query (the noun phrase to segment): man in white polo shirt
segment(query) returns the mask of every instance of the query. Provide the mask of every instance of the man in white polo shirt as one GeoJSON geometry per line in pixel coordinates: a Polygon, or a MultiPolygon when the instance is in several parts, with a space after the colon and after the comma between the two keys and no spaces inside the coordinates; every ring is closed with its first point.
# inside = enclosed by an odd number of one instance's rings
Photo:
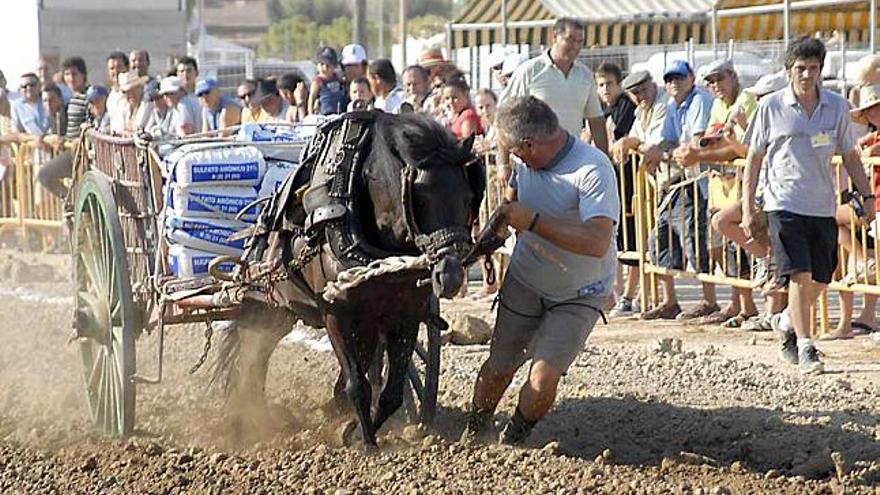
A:
{"type": "MultiPolygon", "coordinates": [[[[591,70],[577,60],[585,39],[583,23],[573,18],[560,18],[555,24],[553,30],[553,44],[549,50],[526,62],[517,68],[505,92],[504,99],[516,97],[533,96],[543,101],[556,113],[561,127],[574,136],[580,136],[586,119],[595,147],[608,154],[608,140],[604,114],[598,97],[594,76],[591,70]]],[[[509,155],[507,150],[499,146],[499,163],[503,179],[509,176],[509,155]]]]}

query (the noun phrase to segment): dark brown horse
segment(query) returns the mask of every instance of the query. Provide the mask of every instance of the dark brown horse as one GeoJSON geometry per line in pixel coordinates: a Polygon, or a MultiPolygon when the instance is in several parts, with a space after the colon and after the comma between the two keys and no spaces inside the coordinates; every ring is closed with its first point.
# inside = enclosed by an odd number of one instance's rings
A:
{"type": "Polygon", "coordinates": [[[402,405],[407,369],[416,343],[419,324],[429,319],[430,296],[453,297],[464,282],[462,261],[472,245],[470,231],[485,189],[485,172],[470,152],[470,143],[461,144],[442,126],[422,115],[401,116],[372,112],[349,114],[341,121],[324,127],[307,150],[303,162],[309,174],[308,184],[301,188],[293,176],[265,210],[247,252],[249,279],[258,280],[256,273],[284,274],[266,283],[254,282],[250,296],[245,298],[237,331],[230,334],[220,355],[222,369],[230,369],[231,402],[240,421],[248,423],[265,412],[264,388],[268,361],[276,345],[298,318],[314,328],[326,328],[341,368],[333,400],[340,406],[350,403],[359,421],[366,448],[376,447],[376,431],[402,405]],[[337,281],[338,275],[369,263],[416,259],[424,262],[414,268],[371,276],[357,286],[347,285],[331,300],[323,295],[329,281],[337,281]],[[375,410],[371,411],[372,391],[365,374],[376,359],[379,342],[383,343],[387,373],[375,410]]]}

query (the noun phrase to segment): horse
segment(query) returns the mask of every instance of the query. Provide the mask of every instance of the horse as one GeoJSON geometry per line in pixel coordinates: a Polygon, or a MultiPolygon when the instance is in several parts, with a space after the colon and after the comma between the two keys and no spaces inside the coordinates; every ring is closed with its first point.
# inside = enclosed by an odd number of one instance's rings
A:
{"type": "Polygon", "coordinates": [[[354,409],[365,449],[377,449],[376,432],[403,403],[406,372],[416,344],[419,325],[432,317],[428,301],[433,297],[452,298],[466,281],[462,262],[472,248],[471,228],[476,220],[486,185],[484,167],[471,151],[472,139],[460,144],[444,126],[421,114],[393,115],[375,111],[346,114],[333,128],[322,128],[304,153],[303,163],[310,180],[300,188],[293,174],[265,209],[245,252],[246,273],[281,273],[285,276],[248,293],[241,304],[237,328],[227,334],[218,357],[215,378],[224,374],[238,428],[259,423],[266,413],[265,384],[268,362],[275,347],[298,319],[315,328],[325,328],[341,369],[331,404],[339,412],[354,409]],[[423,264],[376,275],[341,288],[329,302],[324,296],[329,283],[337,282],[340,274],[387,260],[423,260],[423,264]],[[373,390],[365,374],[380,356],[385,358],[387,373],[375,409],[371,411],[373,390]]]}

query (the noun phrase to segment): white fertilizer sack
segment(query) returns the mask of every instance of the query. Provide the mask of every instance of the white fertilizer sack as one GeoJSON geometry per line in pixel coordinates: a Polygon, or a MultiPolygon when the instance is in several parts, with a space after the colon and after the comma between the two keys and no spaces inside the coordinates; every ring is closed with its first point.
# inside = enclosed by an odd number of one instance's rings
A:
{"type": "MultiPolygon", "coordinates": [[[[195,217],[202,218],[214,218],[232,220],[242,210],[257,199],[257,190],[253,187],[237,187],[231,186],[217,187],[199,186],[183,187],[177,184],[171,184],[166,197],[166,216],[189,218],[195,217]]],[[[240,219],[252,222],[257,218],[259,205],[254,205],[240,219]]]]}
{"type": "Polygon", "coordinates": [[[294,172],[299,168],[300,164],[291,162],[270,160],[267,163],[266,175],[265,173],[262,184],[259,191],[259,197],[264,198],[279,190],[280,187],[289,175],[294,172]]]}
{"type": "MultiPolygon", "coordinates": [[[[173,244],[169,246],[169,266],[172,273],[179,278],[187,278],[207,274],[209,264],[218,254],[185,247],[177,244],[173,244]]],[[[219,268],[221,271],[228,272],[232,271],[235,266],[233,263],[222,263],[219,268]]]]}
{"type": "Polygon", "coordinates": [[[164,159],[164,175],[168,181],[184,186],[259,186],[265,173],[266,163],[260,150],[252,146],[218,146],[215,142],[198,145],[186,145],[179,148],[164,159]]]}
{"type": "Polygon", "coordinates": [[[165,236],[173,244],[177,244],[187,247],[215,253],[234,255],[240,254],[244,247],[245,239],[230,241],[229,237],[248,226],[243,222],[204,218],[195,218],[189,219],[168,216],[165,222],[165,236]]]}

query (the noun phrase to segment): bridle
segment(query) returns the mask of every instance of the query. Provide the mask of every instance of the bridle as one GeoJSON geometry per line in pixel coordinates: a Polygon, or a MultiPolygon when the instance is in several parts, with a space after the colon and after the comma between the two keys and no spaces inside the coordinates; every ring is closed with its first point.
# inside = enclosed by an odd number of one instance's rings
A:
{"type": "Polygon", "coordinates": [[[471,232],[467,227],[457,226],[445,227],[426,234],[420,229],[416,220],[412,195],[413,187],[418,177],[419,169],[411,164],[406,164],[401,174],[402,190],[402,207],[404,220],[407,231],[407,236],[413,240],[419,250],[430,259],[432,264],[438,262],[444,257],[448,255],[456,256],[462,259],[470,249],[472,242],[471,232]]]}

